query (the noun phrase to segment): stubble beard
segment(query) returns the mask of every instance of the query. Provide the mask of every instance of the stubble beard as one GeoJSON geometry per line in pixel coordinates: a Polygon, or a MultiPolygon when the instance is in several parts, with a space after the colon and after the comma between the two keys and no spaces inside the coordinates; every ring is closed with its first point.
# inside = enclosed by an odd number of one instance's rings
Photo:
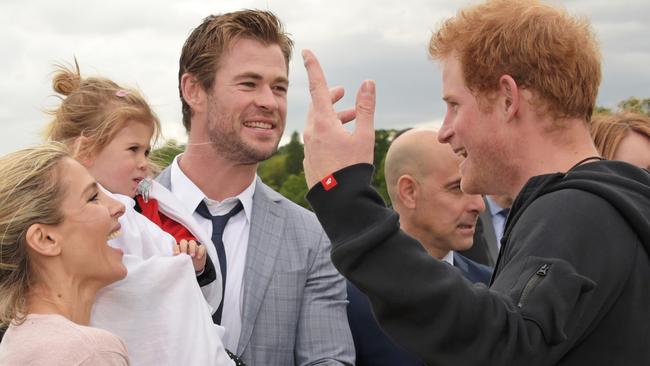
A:
{"type": "Polygon", "coordinates": [[[219,126],[229,126],[232,122],[230,116],[216,115],[209,123],[208,135],[210,143],[216,154],[231,161],[239,163],[243,165],[251,165],[256,164],[269,158],[278,150],[279,139],[275,143],[273,148],[266,151],[246,143],[232,128],[219,130],[219,126]]]}
{"type": "Polygon", "coordinates": [[[474,153],[472,160],[472,164],[469,176],[465,178],[461,177],[461,181],[462,189],[465,193],[486,195],[493,194],[502,194],[503,188],[509,186],[516,176],[515,170],[508,162],[508,156],[504,152],[503,147],[494,145],[490,149],[479,153],[474,153]]]}

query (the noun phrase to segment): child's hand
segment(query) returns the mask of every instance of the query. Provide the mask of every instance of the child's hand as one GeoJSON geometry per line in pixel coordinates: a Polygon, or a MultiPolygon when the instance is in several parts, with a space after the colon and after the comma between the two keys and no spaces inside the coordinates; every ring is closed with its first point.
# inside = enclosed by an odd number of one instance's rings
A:
{"type": "Polygon", "coordinates": [[[206,252],[205,246],[202,245],[193,240],[188,241],[183,238],[178,244],[174,246],[174,255],[178,255],[182,253],[189,254],[192,258],[192,262],[196,273],[202,272],[205,266],[207,257],[206,252]]]}

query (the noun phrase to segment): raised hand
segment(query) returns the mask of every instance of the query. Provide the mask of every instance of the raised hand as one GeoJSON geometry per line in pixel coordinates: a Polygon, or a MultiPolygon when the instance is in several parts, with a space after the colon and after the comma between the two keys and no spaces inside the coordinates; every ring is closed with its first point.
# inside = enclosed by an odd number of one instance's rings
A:
{"type": "Polygon", "coordinates": [[[332,105],[343,96],[343,90],[337,88],[329,90],[321,66],[313,53],[308,50],[303,50],[302,54],[309,81],[309,87],[312,100],[303,137],[305,149],[304,167],[307,184],[309,188],[313,187],[317,182],[329,175],[345,167],[359,163],[372,163],[374,150],[374,135],[375,85],[373,80],[364,81],[358,91],[354,110],[337,113],[332,105]],[[356,124],[353,133],[346,130],[342,125],[356,117],[356,124]]]}

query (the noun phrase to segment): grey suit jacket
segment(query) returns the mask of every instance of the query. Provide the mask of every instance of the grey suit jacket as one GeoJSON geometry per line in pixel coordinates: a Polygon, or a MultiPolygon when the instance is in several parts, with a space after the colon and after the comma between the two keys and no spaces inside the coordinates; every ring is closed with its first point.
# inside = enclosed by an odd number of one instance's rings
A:
{"type": "MultiPolygon", "coordinates": [[[[258,179],[253,198],[250,234],[244,276],[242,326],[237,353],[248,365],[282,366],[293,365],[354,365],[354,347],[347,319],[346,308],[346,285],[343,278],[334,267],[329,257],[330,243],[314,214],[288,200],[258,179]]],[[[171,190],[171,170],[168,166],[156,179],[164,186],[171,190]]]]}

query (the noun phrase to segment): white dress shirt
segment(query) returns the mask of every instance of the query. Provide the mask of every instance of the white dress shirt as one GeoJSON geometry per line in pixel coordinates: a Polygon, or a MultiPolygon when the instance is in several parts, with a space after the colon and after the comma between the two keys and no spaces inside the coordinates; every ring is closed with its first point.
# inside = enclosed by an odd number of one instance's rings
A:
{"type": "Polygon", "coordinates": [[[450,251],[440,260],[444,261],[453,266],[454,262],[454,251],[450,251]]]}
{"type": "Polygon", "coordinates": [[[227,267],[223,309],[221,325],[227,330],[222,339],[225,347],[233,352],[236,352],[242,325],[242,314],[243,280],[250,229],[250,224],[252,209],[253,196],[255,189],[256,179],[237,196],[227,198],[220,202],[207,198],[205,194],[183,173],[178,164],[179,154],[171,164],[171,191],[190,212],[194,212],[193,217],[210,237],[212,233],[212,222],[194,211],[203,199],[212,215],[224,215],[234,208],[238,201],[242,202],[243,210],[229,219],[225,227],[223,235],[223,241],[226,254],[227,267]]]}
{"type": "Polygon", "coordinates": [[[503,237],[506,219],[500,212],[504,209],[495,202],[488,196],[486,196],[487,207],[490,213],[492,219],[492,223],[496,237],[497,247],[500,251],[502,237],[503,237]]]}

